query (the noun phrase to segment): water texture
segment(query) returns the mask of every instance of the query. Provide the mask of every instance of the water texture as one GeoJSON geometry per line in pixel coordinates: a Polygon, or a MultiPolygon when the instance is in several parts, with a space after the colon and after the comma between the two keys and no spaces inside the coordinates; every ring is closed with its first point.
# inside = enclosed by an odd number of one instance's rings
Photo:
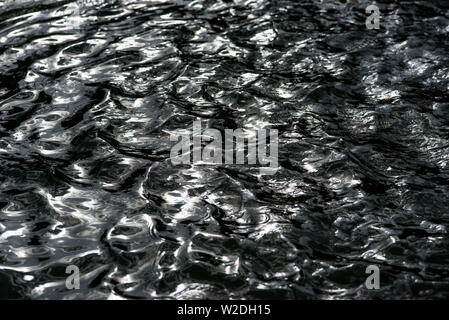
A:
{"type": "Polygon", "coordinates": [[[449,298],[449,38],[449,3],[445,1],[376,1],[381,13],[380,30],[368,30],[365,24],[368,1],[206,0],[202,1],[24,0],[0,0],[0,298],[29,299],[430,299],[449,298]],[[191,128],[193,121],[201,119],[208,127],[223,129],[279,129],[279,170],[273,175],[262,176],[255,165],[173,165],[170,160],[170,134],[191,128]],[[81,289],[66,289],[66,266],[77,265],[81,273],[81,289]],[[380,290],[368,290],[365,286],[367,265],[380,267],[380,290]]]}

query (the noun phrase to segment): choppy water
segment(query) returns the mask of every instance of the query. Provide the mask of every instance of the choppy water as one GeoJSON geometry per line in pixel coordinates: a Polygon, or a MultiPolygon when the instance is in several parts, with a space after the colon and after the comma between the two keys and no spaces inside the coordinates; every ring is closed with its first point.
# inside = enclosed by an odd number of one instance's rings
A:
{"type": "Polygon", "coordinates": [[[449,168],[449,45],[449,3],[445,1],[377,1],[381,11],[380,30],[367,30],[365,9],[372,1],[270,1],[266,0],[180,1],[22,1],[1,0],[0,19],[0,297],[46,299],[88,298],[93,299],[120,298],[235,299],[286,298],[290,299],[449,298],[449,168]],[[170,161],[170,132],[190,127],[196,118],[215,128],[275,128],[279,130],[279,170],[273,176],[260,176],[257,168],[245,165],[203,166],[173,166],[170,161]],[[65,285],[67,265],[78,265],[82,274],[80,290],[68,290],[65,285]],[[372,264],[380,266],[381,290],[365,289],[366,267],[372,264]],[[73,9],[79,8],[80,20],[73,19],[73,9]]]}

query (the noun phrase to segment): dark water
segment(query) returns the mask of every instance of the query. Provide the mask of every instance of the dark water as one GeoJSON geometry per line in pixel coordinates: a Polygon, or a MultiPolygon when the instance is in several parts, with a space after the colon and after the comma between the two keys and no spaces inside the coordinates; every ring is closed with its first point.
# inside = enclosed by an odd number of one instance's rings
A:
{"type": "Polygon", "coordinates": [[[445,1],[377,1],[381,12],[380,30],[367,30],[365,9],[372,1],[269,1],[265,0],[181,1],[23,1],[1,0],[0,17],[0,298],[67,299],[167,298],[186,299],[256,299],[267,298],[298,299],[449,298],[449,103],[449,3],[445,1]],[[170,132],[190,127],[197,118],[215,128],[275,128],[279,130],[279,170],[273,176],[260,176],[256,167],[245,165],[203,166],[173,166],[170,161],[170,132]],[[78,265],[81,273],[81,289],[69,291],[65,285],[67,265],[78,265]],[[368,290],[365,285],[367,265],[380,266],[380,290],[368,290]],[[70,14],[77,5],[80,13],[79,25],[70,14]]]}

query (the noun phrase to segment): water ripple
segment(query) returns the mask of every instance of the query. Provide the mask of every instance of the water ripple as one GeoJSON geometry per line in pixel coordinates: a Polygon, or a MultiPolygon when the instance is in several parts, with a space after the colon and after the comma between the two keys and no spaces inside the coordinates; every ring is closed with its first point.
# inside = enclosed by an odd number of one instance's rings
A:
{"type": "Polygon", "coordinates": [[[0,0],[0,274],[1,297],[47,299],[266,299],[448,298],[449,289],[448,195],[448,49],[447,40],[449,7],[442,1],[379,2],[382,17],[380,30],[365,30],[365,8],[371,1],[318,1],[262,0],[134,1],[96,0],[60,1],[38,0],[0,0]],[[170,133],[188,130],[196,119],[218,130],[272,128],[279,129],[279,170],[273,176],[260,176],[257,167],[246,165],[173,165],[170,161],[170,133]],[[381,266],[381,290],[371,291],[364,288],[366,266],[373,264],[381,266]],[[65,288],[66,266],[73,264],[81,269],[81,289],[73,291],[65,288]]]}

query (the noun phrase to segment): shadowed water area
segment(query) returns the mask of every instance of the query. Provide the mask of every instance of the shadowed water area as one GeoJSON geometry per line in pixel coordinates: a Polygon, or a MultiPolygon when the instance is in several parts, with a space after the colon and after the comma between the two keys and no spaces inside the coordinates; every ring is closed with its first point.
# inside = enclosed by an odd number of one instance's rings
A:
{"type": "Polygon", "coordinates": [[[0,0],[0,297],[43,299],[332,299],[449,298],[449,45],[449,5],[448,1],[376,1],[381,13],[380,30],[367,30],[365,9],[372,1],[283,1],[277,0],[131,1],[53,1],[0,0]],[[255,165],[173,165],[170,160],[171,133],[190,129],[195,119],[218,130],[274,128],[279,130],[279,170],[273,175],[261,175],[255,165]],[[80,268],[81,289],[66,289],[66,267],[73,264],[80,268]],[[367,265],[380,267],[380,290],[368,290],[365,286],[367,265]]]}

